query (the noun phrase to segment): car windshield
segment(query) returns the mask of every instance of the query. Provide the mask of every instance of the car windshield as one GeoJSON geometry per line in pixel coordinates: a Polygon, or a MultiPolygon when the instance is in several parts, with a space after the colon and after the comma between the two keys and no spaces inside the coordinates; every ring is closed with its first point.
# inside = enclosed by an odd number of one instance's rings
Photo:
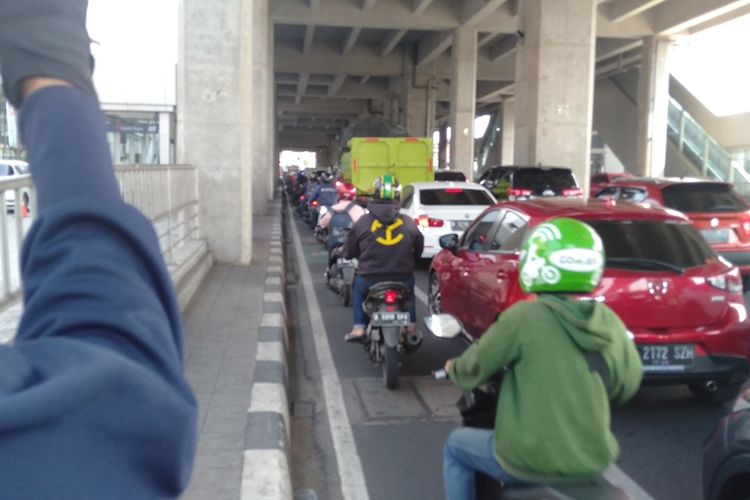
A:
{"type": "Polygon", "coordinates": [[[494,200],[486,191],[479,189],[447,188],[441,189],[426,189],[420,191],[420,201],[422,205],[489,205],[494,204],[494,200]]]}
{"type": "Polygon", "coordinates": [[[658,221],[636,220],[586,220],[602,238],[608,266],[633,269],[654,270],[680,270],[705,264],[707,260],[716,258],[715,254],[694,227],[688,223],[681,223],[658,221]]]}
{"type": "Polygon", "coordinates": [[[577,184],[570,170],[559,168],[544,169],[538,168],[523,168],[516,171],[513,175],[513,184],[515,188],[522,189],[530,189],[535,191],[546,188],[550,188],[559,191],[570,188],[576,188],[577,184]]]}
{"type": "Polygon", "coordinates": [[[740,212],[748,210],[748,205],[736,192],[731,185],[718,183],[691,183],[668,185],[662,191],[665,206],[687,213],[730,212],[740,212]]]}

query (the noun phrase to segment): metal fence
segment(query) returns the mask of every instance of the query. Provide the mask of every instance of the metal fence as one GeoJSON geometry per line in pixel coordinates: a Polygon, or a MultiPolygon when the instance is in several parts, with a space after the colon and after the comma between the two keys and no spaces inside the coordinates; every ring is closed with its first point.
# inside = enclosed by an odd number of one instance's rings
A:
{"type": "MultiPolygon", "coordinates": [[[[194,167],[178,165],[160,166],[116,166],[116,173],[124,200],[144,213],[153,223],[164,258],[171,272],[196,251],[196,246],[205,244],[201,238],[199,223],[199,203],[196,171],[194,167]]],[[[19,266],[20,248],[36,214],[36,194],[29,175],[6,178],[0,178],[0,207],[5,207],[5,213],[0,219],[0,312],[19,298],[21,289],[19,266]],[[30,200],[27,207],[22,206],[25,199],[30,200]]]]}

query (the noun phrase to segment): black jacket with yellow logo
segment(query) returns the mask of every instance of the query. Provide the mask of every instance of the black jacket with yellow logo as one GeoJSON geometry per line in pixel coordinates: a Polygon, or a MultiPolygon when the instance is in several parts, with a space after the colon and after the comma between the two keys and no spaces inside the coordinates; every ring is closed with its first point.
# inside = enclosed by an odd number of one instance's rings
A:
{"type": "Polygon", "coordinates": [[[394,201],[372,200],[368,205],[369,212],[361,217],[352,227],[345,245],[346,258],[359,258],[358,274],[364,277],[374,277],[380,279],[396,279],[400,276],[413,274],[416,259],[421,257],[424,242],[423,237],[414,220],[407,215],[399,214],[399,206],[394,201]]]}

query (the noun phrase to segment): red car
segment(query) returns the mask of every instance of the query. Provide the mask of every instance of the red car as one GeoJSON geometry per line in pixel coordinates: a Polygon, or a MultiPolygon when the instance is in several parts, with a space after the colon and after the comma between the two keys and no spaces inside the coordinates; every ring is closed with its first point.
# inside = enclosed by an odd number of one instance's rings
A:
{"type": "Polygon", "coordinates": [[[744,290],[750,289],[750,204],[737,193],[731,184],[722,182],[697,179],[689,180],[679,180],[652,178],[637,178],[621,178],[604,187],[596,194],[596,198],[612,198],[623,201],[642,202],[656,204],[685,213],[693,224],[716,251],[720,255],[738,267],[743,277],[744,290]]]}
{"type": "Polygon", "coordinates": [[[589,187],[589,195],[592,196],[600,190],[601,188],[617,179],[619,179],[631,177],[631,174],[625,172],[619,173],[615,173],[599,172],[591,175],[589,187]]]}
{"type": "Polygon", "coordinates": [[[428,296],[430,312],[447,312],[459,318],[470,336],[479,338],[503,311],[518,301],[530,298],[521,289],[518,279],[519,250],[528,228],[556,216],[572,217],[587,222],[601,235],[605,248],[606,262],[602,281],[595,291],[584,296],[584,300],[603,301],[619,315],[633,335],[643,361],[646,383],[688,384],[696,396],[716,400],[732,397],[748,375],[750,348],[750,324],[743,300],[739,270],[719,257],[683,215],[673,211],[632,204],[597,200],[541,199],[533,201],[504,202],[487,209],[471,225],[460,240],[455,234],[441,237],[442,251],[435,256],[430,267],[428,296]]]}

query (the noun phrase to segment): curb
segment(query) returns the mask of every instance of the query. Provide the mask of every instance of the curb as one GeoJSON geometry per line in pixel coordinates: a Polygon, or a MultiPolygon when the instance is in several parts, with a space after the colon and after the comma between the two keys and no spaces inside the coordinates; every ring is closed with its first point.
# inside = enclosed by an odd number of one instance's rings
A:
{"type": "Polygon", "coordinates": [[[255,368],[246,428],[240,500],[289,500],[293,498],[291,480],[291,435],[288,389],[287,349],[289,345],[288,332],[286,324],[286,309],[284,283],[285,279],[284,238],[284,217],[281,200],[277,199],[272,205],[273,214],[268,263],[266,272],[261,324],[259,329],[255,368]]]}

